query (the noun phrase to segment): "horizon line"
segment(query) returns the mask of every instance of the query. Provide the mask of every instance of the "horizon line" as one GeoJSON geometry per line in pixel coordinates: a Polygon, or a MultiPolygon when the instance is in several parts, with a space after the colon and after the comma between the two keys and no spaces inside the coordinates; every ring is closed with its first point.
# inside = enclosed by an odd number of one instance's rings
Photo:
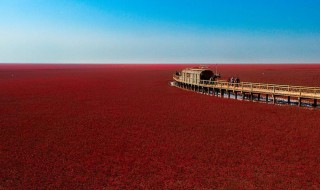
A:
{"type": "Polygon", "coordinates": [[[191,62],[181,62],[177,63],[173,62],[162,62],[164,63],[158,62],[145,62],[141,63],[137,62],[119,62],[111,63],[113,62],[99,63],[101,62],[97,63],[91,62],[93,63],[88,62],[86,63],[82,62],[78,63],[74,62],[64,62],[66,63],[60,62],[50,62],[46,63],[34,62],[7,62],[9,63],[4,62],[0,62],[0,65],[16,65],[20,64],[29,65],[54,65],[52,64],[59,65],[86,65],[129,65],[127,64],[134,65],[155,65],[159,64],[163,65],[167,64],[168,65],[193,65],[204,65],[208,64],[211,65],[216,64],[227,65],[238,64],[236,65],[247,64],[262,64],[260,65],[269,64],[320,64],[320,62],[229,62],[225,63],[213,62],[208,62],[204,63],[198,62],[193,63],[191,62]]]}

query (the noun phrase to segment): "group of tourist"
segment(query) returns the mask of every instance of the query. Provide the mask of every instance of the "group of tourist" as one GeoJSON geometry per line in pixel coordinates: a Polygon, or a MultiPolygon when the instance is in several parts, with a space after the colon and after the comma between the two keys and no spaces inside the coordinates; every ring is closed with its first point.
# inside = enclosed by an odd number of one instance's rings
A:
{"type": "Polygon", "coordinates": [[[232,77],[228,79],[228,82],[233,84],[231,85],[236,84],[236,86],[240,83],[240,79],[237,77],[232,77]]]}

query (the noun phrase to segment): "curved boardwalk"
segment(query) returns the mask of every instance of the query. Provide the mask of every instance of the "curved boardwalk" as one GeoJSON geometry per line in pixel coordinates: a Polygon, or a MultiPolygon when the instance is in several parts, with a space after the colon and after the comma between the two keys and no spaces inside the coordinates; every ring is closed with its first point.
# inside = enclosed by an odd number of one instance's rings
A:
{"type": "Polygon", "coordinates": [[[317,102],[320,98],[320,87],[293,86],[289,85],[268,84],[260,83],[243,82],[237,83],[231,83],[225,80],[210,81],[208,80],[202,80],[198,83],[193,83],[190,81],[185,81],[181,80],[179,76],[175,75],[174,74],[173,79],[177,82],[177,86],[180,87],[204,93],[211,94],[221,95],[223,97],[226,93],[230,99],[231,94],[235,96],[236,100],[240,93],[243,99],[247,97],[248,99],[252,100],[257,99],[255,100],[261,101],[263,96],[265,101],[269,102],[271,99],[273,103],[277,103],[277,98],[286,98],[288,103],[290,104],[292,99],[296,99],[299,106],[303,105],[302,104],[301,100],[313,101],[312,106],[316,107],[318,106],[317,102]]]}

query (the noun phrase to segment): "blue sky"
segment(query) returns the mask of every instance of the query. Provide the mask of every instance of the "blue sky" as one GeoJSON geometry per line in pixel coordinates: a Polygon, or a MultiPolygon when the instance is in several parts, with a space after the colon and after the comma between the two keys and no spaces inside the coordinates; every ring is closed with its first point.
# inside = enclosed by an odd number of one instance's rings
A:
{"type": "Polygon", "coordinates": [[[5,63],[144,63],[302,63],[320,63],[320,1],[310,0],[293,0],[289,1],[279,0],[241,0],[218,1],[210,0],[178,0],[174,1],[164,0],[52,0],[0,0],[0,62],[5,63]]]}

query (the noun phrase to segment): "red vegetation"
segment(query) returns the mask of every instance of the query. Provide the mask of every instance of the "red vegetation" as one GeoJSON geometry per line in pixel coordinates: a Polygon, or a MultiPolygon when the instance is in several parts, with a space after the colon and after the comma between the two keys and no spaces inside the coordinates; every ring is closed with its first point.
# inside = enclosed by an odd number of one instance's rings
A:
{"type": "MultiPolygon", "coordinates": [[[[174,71],[187,66],[180,65],[21,65],[0,65],[0,189],[181,189],[320,189],[320,110],[315,110],[290,106],[279,106],[243,101],[231,100],[207,96],[182,90],[168,85],[174,71]]],[[[282,83],[311,86],[320,86],[320,65],[227,65],[219,67],[219,72],[226,76],[238,75],[244,81],[282,83]]]]}

